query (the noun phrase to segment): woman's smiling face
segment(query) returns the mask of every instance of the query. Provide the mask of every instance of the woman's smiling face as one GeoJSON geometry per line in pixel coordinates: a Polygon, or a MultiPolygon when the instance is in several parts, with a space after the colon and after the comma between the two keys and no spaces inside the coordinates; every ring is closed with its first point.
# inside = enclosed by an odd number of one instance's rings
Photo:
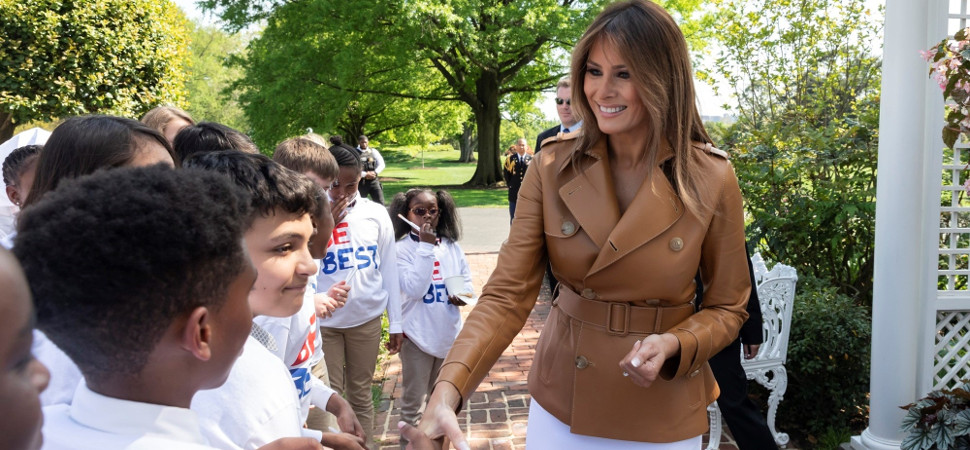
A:
{"type": "Polygon", "coordinates": [[[648,133],[649,119],[646,109],[639,95],[628,64],[620,55],[613,44],[604,39],[599,39],[592,47],[586,62],[586,69],[584,79],[584,92],[596,118],[599,129],[606,135],[621,135],[631,133],[648,133]]]}

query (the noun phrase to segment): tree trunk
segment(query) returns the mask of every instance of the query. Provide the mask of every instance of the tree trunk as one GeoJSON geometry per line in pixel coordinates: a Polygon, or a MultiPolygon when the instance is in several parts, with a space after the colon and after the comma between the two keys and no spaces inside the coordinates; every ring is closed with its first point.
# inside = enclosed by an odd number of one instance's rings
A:
{"type": "Polygon", "coordinates": [[[473,162],[476,160],[474,155],[477,142],[474,137],[474,128],[469,122],[463,123],[463,130],[459,142],[460,150],[461,154],[459,162],[473,162]]]}
{"type": "Polygon", "coordinates": [[[12,137],[16,126],[13,121],[12,114],[0,112],[0,143],[6,142],[8,140],[12,137]]]}
{"type": "Polygon", "coordinates": [[[471,179],[464,185],[469,186],[484,187],[493,185],[503,180],[499,155],[499,142],[500,120],[498,86],[497,74],[486,72],[476,81],[478,107],[472,107],[475,114],[478,134],[478,149],[479,157],[476,170],[471,179]]]}

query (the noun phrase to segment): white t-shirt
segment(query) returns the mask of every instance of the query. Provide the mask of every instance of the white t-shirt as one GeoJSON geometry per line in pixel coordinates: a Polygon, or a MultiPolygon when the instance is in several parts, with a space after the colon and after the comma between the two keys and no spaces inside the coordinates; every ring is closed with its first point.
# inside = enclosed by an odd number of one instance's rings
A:
{"type": "Polygon", "coordinates": [[[348,280],[350,291],[345,305],[334,312],[332,317],[318,320],[321,327],[336,328],[350,328],[363,324],[380,316],[387,309],[390,333],[401,333],[401,306],[394,233],[390,217],[383,206],[357,195],[355,206],[349,207],[347,217],[335,226],[327,254],[321,262],[317,292],[325,292],[331,286],[342,280],[348,280]]]}
{"type": "Polygon", "coordinates": [[[35,358],[47,367],[51,375],[48,386],[40,395],[41,405],[71,404],[73,397],[79,386],[84,384],[82,373],[72,360],[40,330],[34,328],[33,337],[32,352],[35,358]]]}
{"type": "Polygon", "coordinates": [[[71,405],[62,404],[44,407],[43,446],[44,450],[77,449],[101,450],[106,449],[129,449],[148,450],[189,449],[194,450],[213,449],[201,433],[197,414],[189,409],[130,401],[105,396],[92,391],[82,382],[77,388],[71,405]]]}
{"type": "Polygon", "coordinates": [[[199,391],[193,398],[190,408],[198,413],[203,434],[211,444],[223,449],[255,449],[281,438],[290,437],[312,436],[319,441],[322,435],[319,431],[303,429],[300,417],[300,404],[287,370],[278,358],[250,335],[244,345],[243,351],[233,366],[224,385],[215,389],[199,391]]]}
{"type": "Polygon", "coordinates": [[[403,321],[403,330],[408,339],[424,352],[439,358],[445,358],[462,326],[459,307],[448,303],[448,296],[444,281],[445,277],[460,275],[465,279],[465,291],[474,292],[469,266],[459,245],[447,238],[442,238],[438,246],[418,241],[417,236],[409,234],[397,242],[398,266],[402,299],[403,321]]]}
{"type": "Polygon", "coordinates": [[[316,318],[314,296],[316,289],[316,275],[310,279],[304,298],[303,306],[297,314],[284,318],[261,316],[255,317],[253,321],[274,337],[277,344],[277,351],[271,352],[285,363],[295,386],[301,405],[301,424],[306,421],[311,404],[325,410],[328,400],[336,392],[312,374],[312,367],[323,358],[322,343],[316,318]]]}

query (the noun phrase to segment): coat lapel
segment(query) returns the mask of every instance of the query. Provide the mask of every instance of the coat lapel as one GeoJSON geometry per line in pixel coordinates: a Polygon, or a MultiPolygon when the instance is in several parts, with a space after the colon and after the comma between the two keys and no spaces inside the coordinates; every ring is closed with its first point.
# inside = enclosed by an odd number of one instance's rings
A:
{"type": "MultiPolygon", "coordinates": [[[[619,212],[609,167],[609,163],[606,158],[606,140],[600,140],[587,154],[596,160],[580,173],[561,186],[559,190],[560,197],[581,227],[590,237],[598,247],[603,247],[606,243],[611,231],[619,220],[619,212]]],[[[564,169],[570,164],[567,158],[560,170],[564,169]]]]}
{"type": "MultiPolygon", "coordinates": [[[[653,176],[642,183],[633,201],[610,232],[587,276],[592,275],[604,269],[632,251],[647,243],[671,227],[684,213],[684,206],[659,166],[653,172],[653,176]]],[[[612,182],[608,180],[612,202],[615,208],[616,202],[612,187],[612,182]]],[[[673,154],[662,154],[658,160],[663,161],[673,154]]],[[[608,165],[604,158],[600,163],[608,165]]]]}

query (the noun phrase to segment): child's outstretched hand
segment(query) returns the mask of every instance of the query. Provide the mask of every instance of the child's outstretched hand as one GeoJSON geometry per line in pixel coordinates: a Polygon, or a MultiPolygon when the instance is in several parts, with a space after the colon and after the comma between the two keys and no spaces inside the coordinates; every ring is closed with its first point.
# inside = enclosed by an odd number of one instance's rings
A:
{"type": "Polygon", "coordinates": [[[258,450],[323,450],[321,443],[316,441],[312,438],[300,438],[291,437],[287,438],[280,438],[263,446],[258,448],[258,450]]]}
{"type": "Polygon", "coordinates": [[[339,427],[341,431],[358,437],[366,443],[367,438],[360,423],[359,422],[354,411],[348,401],[339,395],[335,394],[330,397],[326,406],[326,410],[335,416],[339,427]]]}
{"type": "Polygon", "coordinates": [[[324,432],[320,443],[329,448],[336,450],[366,450],[365,444],[361,438],[347,433],[340,433],[324,432]]]}
{"type": "Polygon", "coordinates": [[[328,289],[327,294],[328,296],[338,303],[338,308],[343,306],[346,303],[351,287],[345,280],[341,280],[341,281],[335,284],[328,289]]]}

